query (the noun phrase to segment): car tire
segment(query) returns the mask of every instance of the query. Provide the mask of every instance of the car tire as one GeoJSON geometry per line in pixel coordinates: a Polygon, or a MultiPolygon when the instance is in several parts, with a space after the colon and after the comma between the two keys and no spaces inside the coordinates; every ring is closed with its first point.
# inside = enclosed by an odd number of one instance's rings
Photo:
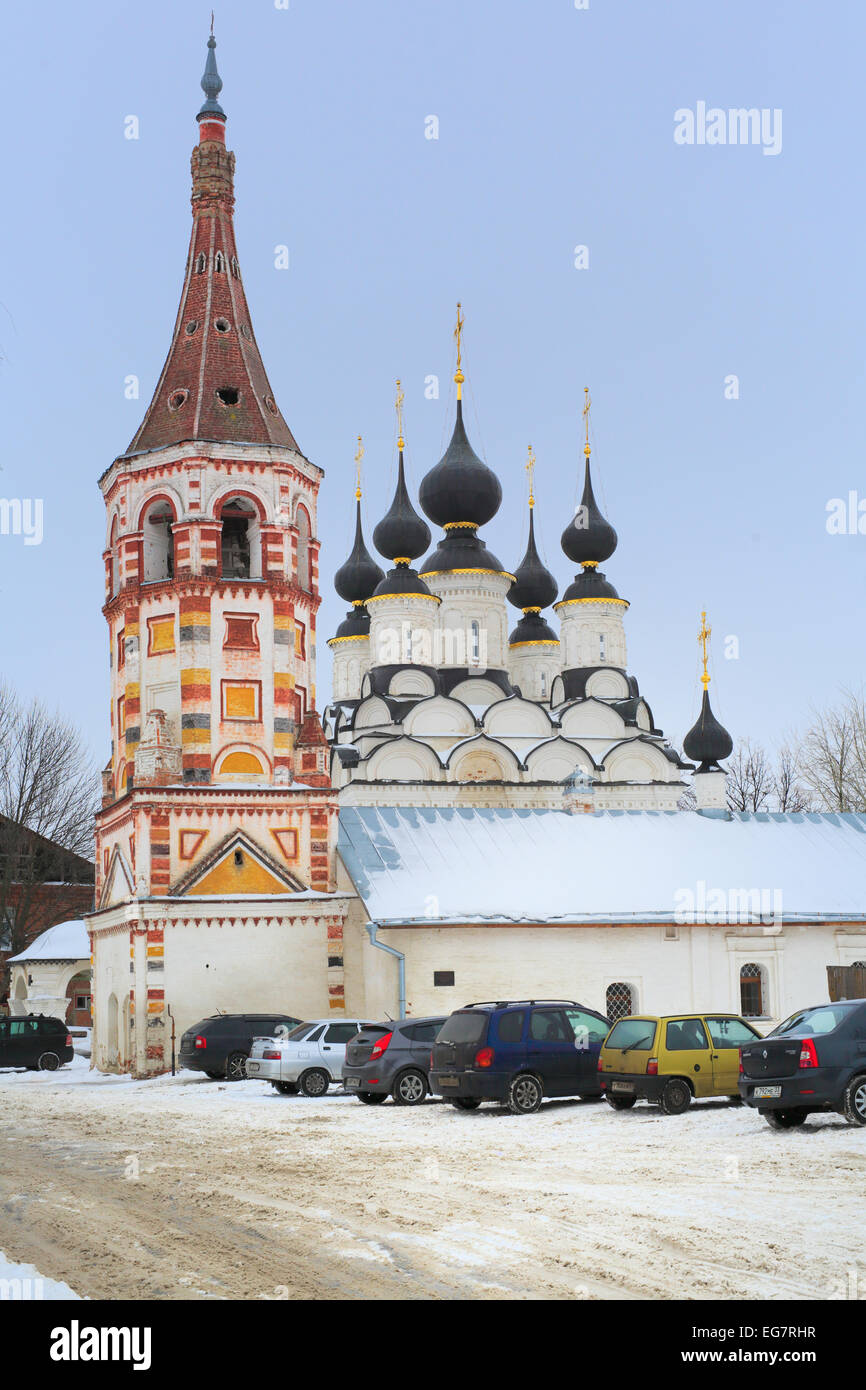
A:
{"type": "Polygon", "coordinates": [[[675,1115],[683,1113],[688,1109],[692,1099],[692,1093],[687,1082],[678,1078],[672,1078],[664,1084],[658,1103],[663,1112],[668,1115],[675,1115]]]}
{"type": "Polygon", "coordinates": [[[534,1113],[540,1108],[543,1098],[543,1091],[540,1081],[533,1075],[526,1072],[513,1078],[509,1085],[506,1102],[508,1108],[512,1114],[519,1115],[534,1113]]]}
{"type": "Polygon", "coordinates": [[[60,1065],[60,1059],[58,1055],[51,1051],[46,1051],[38,1058],[38,1069],[42,1071],[56,1071],[60,1065]]]}
{"type": "Polygon", "coordinates": [[[271,1084],[280,1095],[296,1095],[298,1092],[298,1083],[281,1081],[273,1081],[271,1084]]]}
{"type": "Polygon", "coordinates": [[[378,1093],[359,1091],[356,1092],[358,1100],[368,1105],[378,1105],[383,1103],[387,1098],[387,1093],[383,1092],[378,1093]]]}
{"type": "Polygon", "coordinates": [[[473,1111],[479,1108],[481,1104],[480,1099],[470,1098],[457,1098],[451,1101],[452,1106],[462,1111],[473,1111]]]}
{"type": "Polygon", "coordinates": [[[857,1126],[866,1125],[866,1075],[862,1074],[851,1079],[845,1089],[843,1100],[843,1114],[849,1124],[857,1126]]]}
{"type": "Polygon", "coordinates": [[[317,1099],[327,1094],[330,1083],[330,1077],[324,1069],[312,1068],[302,1074],[299,1079],[298,1086],[300,1093],[306,1097],[317,1099]]]}
{"type": "Polygon", "coordinates": [[[229,1055],[226,1062],[225,1071],[225,1080],[231,1082],[241,1081],[247,1079],[246,1067],[247,1061],[247,1055],[241,1052],[236,1052],[229,1055]]]}
{"type": "Polygon", "coordinates": [[[394,1101],[397,1105],[406,1106],[416,1105],[424,1101],[428,1093],[427,1079],[422,1072],[416,1069],[403,1071],[397,1078],[391,1092],[394,1101]]]}
{"type": "Polygon", "coordinates": [[[637,1096],[612,1096],[608,1095],[606,1098],[609,1106],[616,1111],[623,1111],[633,1108],[636,1103],[637,1096]]]}
{"type": "Polygon", "coordinates": [[[801,1108],[772,1110],[766,1109],[759,1112],[772,1129],[781,1131],[802,1126],[806,1121],[808,1112],[801,1108]]]}

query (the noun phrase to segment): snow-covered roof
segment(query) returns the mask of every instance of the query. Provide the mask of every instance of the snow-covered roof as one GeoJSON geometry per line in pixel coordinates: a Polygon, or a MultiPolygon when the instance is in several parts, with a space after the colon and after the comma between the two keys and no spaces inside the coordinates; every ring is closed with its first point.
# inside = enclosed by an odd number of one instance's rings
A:
{"type": "Polygon", "coordinates": [[[866,815],[623,811],[569,812],[550,810],[355,807],[340,809],[339,851],[372,920],[379,923],[556,922],[590,923],[705,920],[724,923],[749,921],[756,902],[764,914],[790,921],[836,920],[866,922],[866,815]]]}
{"type": "Polygon", "coordinates": [[[9,959],[9,963],[42,960],[64,961],[89,960],[91,952],[87,929],[85,923],[79,919],[55,925],[38,936],[24,951],[9,959]]]}

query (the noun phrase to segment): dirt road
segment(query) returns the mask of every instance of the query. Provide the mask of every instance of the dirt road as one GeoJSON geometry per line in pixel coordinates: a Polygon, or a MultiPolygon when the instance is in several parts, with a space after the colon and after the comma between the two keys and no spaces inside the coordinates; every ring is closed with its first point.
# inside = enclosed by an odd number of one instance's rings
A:
{"type": "Polygon", "coordinates": [[[260,1082],[228,1086],[189,1076],[149,1083],[97,1080],[77,1061],[73,1074],[0,1076],[0,1249],[91,1298],[189,1299],[348,1298],[825,1298],[848,1286],[853,1268],[866,1288],[862,1211],[866,1185],[866,1134],[835,1118],[814,1120],[802,1131],[774,1135],[754,1113],[712,1102],[670,1119],[644,1106],[620,1115],[592,1102],[550,1102],[535,1116],[517,1118],[487,1107],[471,1115],[434,1103],[417,1110],[363,1107],[353,1098],[333,1094],[319,1102],[278,1096],[260,1082]]]}

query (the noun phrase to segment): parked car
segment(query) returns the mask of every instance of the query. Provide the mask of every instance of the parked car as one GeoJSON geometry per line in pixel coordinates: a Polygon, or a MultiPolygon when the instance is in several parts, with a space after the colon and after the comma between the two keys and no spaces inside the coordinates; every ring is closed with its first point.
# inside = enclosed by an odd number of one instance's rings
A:
{"type": "Polygon", "coordinates": [[[239,1014],[217,1014],[202,1020],[184,1033],[181,1038],[178,1061],[181,1067],[202,1072],[213,1079],[242,1080],[246,1075],[246,1065],[255,1039],[261,1037],[273,1037],[279,1028],[291,1032],[302,1020],[289,1015],[244,1013],[239,1014]]]}
{"type": "Polygon", "coordinates": [[[73,1042],[65,1022],[54,1017],[33,1014],[8,1018],[0,1018],[0,1067],[36,1069],[52,1071],[71,1061],[74,1055],[73,1042]]]}
{"type": "Polygon", "coordinates": [[[257,1039],[253,1046],[247,1068],[247,1074],[252,1079],[269,1080],[281,1094],[302,1094],[309,1097],[319,1097],[326,1093],[331,1083],[340,1080],[348,1041],[369,1024],[368,1020],[353,1019],[325,1020],[320,1019],[306,1022],[281,1039],[257,1039]]]}
{"type": "Polygon", "coordinates": [[[630,1109],[640,1098],[657,1104],[668,1115],[683,1113],[694,1098],[726,1097],[739,1101],[739,1048],[760,1038],[759,1032],[742,1018],[731,1014],[715,1013],[666,1016],[629,1016],[616,1022],[602,1046],[598,1062],[600,1080],[607,1102],[616,1110],[630,1109]]]}
{"type": "Polygon", "coordinates": [[[866,1126],[866,1000],[860,999],[808,1007],[791,1016],[760,1041],[742,1048],[739,1090],[744,1103],[755,1108],[774,1129],[789,1129],[802,1125],[810,1113],[825,1111],[841,1113],[851,1125],[866,1126]]]}
{"type": "Polygon", "coordinates": [[[398,1105],[415,1105],[425,1100],[429,1092],[429,1074],[432,1045],[447,1016],[421,1017],[366,1025],[347,1044],[342,1076],[345,1088],[357,1095],[359,1100],[368,1104],[381,1104],[390,1094],[398,1105]]]}
{"type": "Polygon", "coordinates": [[[580,1096],[586,1098],[601,1094],[596,1060],[611,1023],[604,1016],[572,1000],[525,1000],[472,1003],[448,1017],[433,1046],[429,1081],[432,1092],[447,1097],[457,1109],[474,1110],[485,1100],[505,1103],[514,1115],[536,1112],[545,1097],[580,1096]]]}

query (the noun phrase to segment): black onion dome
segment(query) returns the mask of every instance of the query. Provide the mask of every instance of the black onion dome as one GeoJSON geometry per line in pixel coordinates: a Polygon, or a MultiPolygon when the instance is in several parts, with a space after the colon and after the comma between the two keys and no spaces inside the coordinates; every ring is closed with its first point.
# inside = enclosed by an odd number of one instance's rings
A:
{"type": "Polygon", "coordinates": [[[603,572],[596,569],[589,569],[580,573],[565,591],[557,607],[565,603],[578,600],[595,599],[617,600],[623,602],[612,584],[607,581],[603,572]]]}
{"type": "Polygon", "coordinates": [[[356,606],[347,614],[345,619],[340,624],[335,634],[335,639],[362,637],[368,636],[370,631],[370,617],[365,607],[361,606],[356,606]]]}
{"type": "Polygon", "coordinates": [[[708,691],[704,688],[700,714],[698,720],[686,736],[683,743],[683,750],[688,758],[700,764],[699,773],[714,770],[720,761],[730,756],[733,748],[733,742],[729,733],[718,721],[713,714],[710,705],[708,691]]]}
{"type": "Polygon", "coordinates": [[[500,560],[487,547],[483,540],[472,530],[462,528],[448,530],[436,549],[422,564],[421,575],[429,575],[446,572],[479,570],[501,574],[506,572],[500,560]]]}
{"type": "Polygon", "coordinates": [[[585,482],[580,508],[562,533],[561,545],[565,555],[577,564],[596,564],[604,561],[612,555],[617,545],[617,533],[600,512],[593,493],[589,459],[587,456],[585,470],[585,482]]]}
{"type": "Polygon", "coordinates": [[[559,637],[537,612],[528,612],[523,615],[509,638],[509,645],[513,646],[523,643],[550,642],[559,643],[559,637]]]}
{"type": "Polygon", "coordinates": [[[514,581],[506,597],[514,606],[522,609],[547,607],[556,599],[558,588],[556,580],[543,564],[537,551],[534,533],[534,512],[530,507],[529,516],[529,533],[527,549],[523,559],[515,572],[514,581]]]}
{"type": "Polygon", "coordinates": [[[399,455],[398,478],[395,494],[390,509],[374,529],[373,541],[378,551],[392,561],[401,558],[411,560],[423,554],[432,539],[430,529],[414,508],[409,497],[405,479],[403,452],[401,448],[399,455]]]}
{"type": "Polygon", "coordinates": [[[334,577],[334,586],[339,596],[349,603],[362,603],[367,600],[383,577],[384,572],[368,552],[363,539],[360,499],[357,504],[356,531],[353,549],[348,559],[337,571],[334,577]]]}
{"type": "Polygon", "coordinates": [[[495,474],[475,453],[470,444],[463,424],[462,401],[458,399],[456,421],[451,440],[441,460],[422,480],[419,491],[419,502],[426,516],[436,524],[445,527],[448,523],[467,522],[478,527],[491,520],[498,510],[502,499],[501,485],[495,474]]]}
{"type": "Polygon", "coordinates": [[[394,596],[415,594],[431,597],[429,588],[419,576],[415,570],[404,564],[398,564],[385,575],[378,585],[371,599],[375,599],[387,596],[394,596]]]}

